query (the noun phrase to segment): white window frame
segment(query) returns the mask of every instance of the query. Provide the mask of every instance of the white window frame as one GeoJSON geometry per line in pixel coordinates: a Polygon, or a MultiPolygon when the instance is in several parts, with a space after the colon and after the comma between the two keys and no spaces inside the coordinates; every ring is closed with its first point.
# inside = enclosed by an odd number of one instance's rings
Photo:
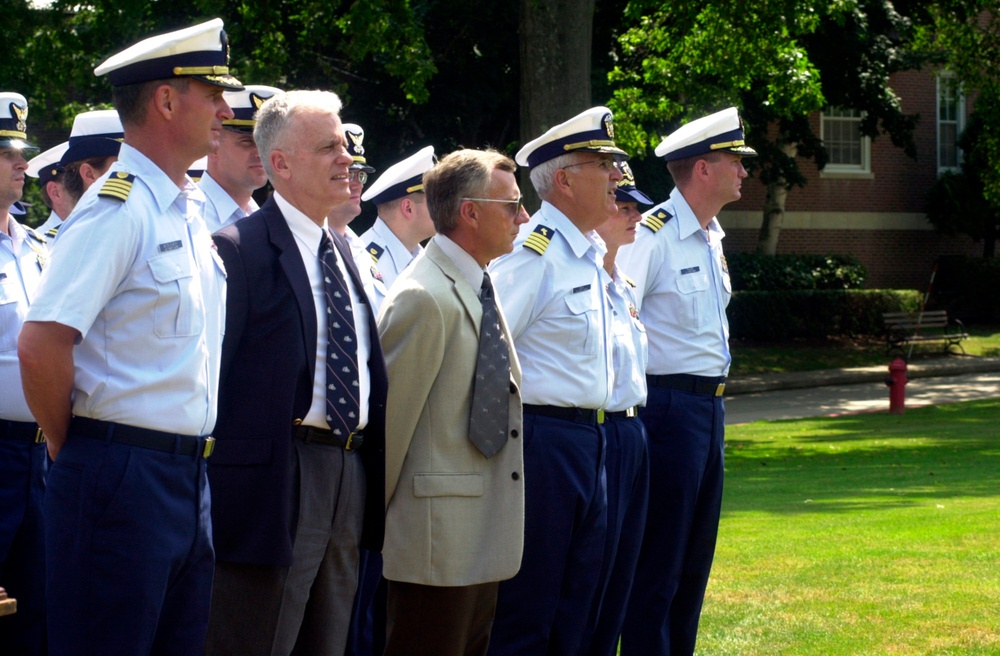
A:
{"type": "MultiPolygon", "coordinates": [[[[860,125],[864,112],[856,112],[857,116],[846,117],[842,116],[830,116],[827,111],[820,112],[820,137],[826,143],[828,126],[834,123],[855,123],[859,129],[861,162],[856,164],[836,163],[829,160],[823,170],[823,174],[871,175],[871,139],[864,135],[860,135],[860,125]]],[[[850,109],[848,108],[835,108],[839,109],[850,109]]]]}
{"type": "Polygon", "coordinates": [[[936,111],[936,134],[935,153],[938,175],[948,172],[959,172],[963,160],[963,152],[957,142],[965,128],[966,108],[966,100],[965,95],[953,74],[948,71],[940,71],[936,77],[935,107],[936,111]],[[942,125],[955,125],[956,155],[956,161],[954,165],[943,165],[942,160],[942,125]],[[957,94],[955,111],[956,115],[954,119],[942,119],[942,94],[945,86],[955,90],[957,94]],[[951,81],[946,85],[942,85],[942,79],[951,81]]]}

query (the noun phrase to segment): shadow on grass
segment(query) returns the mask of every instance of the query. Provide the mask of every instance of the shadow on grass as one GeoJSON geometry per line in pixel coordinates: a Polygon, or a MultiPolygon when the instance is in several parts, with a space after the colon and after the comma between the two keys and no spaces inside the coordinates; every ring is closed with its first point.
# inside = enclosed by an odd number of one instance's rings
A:
{"type": "Polygon", "coordinates": [[[726,495],[723,512],[758,511],[790,513],[841,512],[916,505],[947,498],[996,496],[1000,487],[1000,401],[995,400],[916,409],[902,416],[884,415],[864,415],[813,420],[766,422],[732,430],[726,446],[726,495]]]}

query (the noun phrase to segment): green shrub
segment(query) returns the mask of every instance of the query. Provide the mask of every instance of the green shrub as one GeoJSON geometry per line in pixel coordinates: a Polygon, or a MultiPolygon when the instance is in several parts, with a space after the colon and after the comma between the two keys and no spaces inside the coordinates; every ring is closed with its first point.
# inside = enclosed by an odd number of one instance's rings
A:
{"type": "Polygon", "coordinates": [[[976,322],[993,323],[1000,321],[1000,259],[969,258],[958,256],[948,256],[940,258],[931,303],[936,309],[947,309],[951,316],[966,322],[976,322]]]}
{"type": "Polygon", "coordinates": [[[866,270],[855,258],[848,256],[801,255],[763,255],[755,253],[735,253],[727,257],[733,289],[750,291],[769,290],[837,290],[861,288],[866,276],[866,270]]]}
{"type": "Polygon", "coordinates": [[[882,312],[919,311],[923,295],[917,290],[793,290],[788,291],[743,291],[734,293],[727,310],[732,339],[779,340],[802,337],[823,337],[833,335],[879,335],[883,333],[882,312]]]}

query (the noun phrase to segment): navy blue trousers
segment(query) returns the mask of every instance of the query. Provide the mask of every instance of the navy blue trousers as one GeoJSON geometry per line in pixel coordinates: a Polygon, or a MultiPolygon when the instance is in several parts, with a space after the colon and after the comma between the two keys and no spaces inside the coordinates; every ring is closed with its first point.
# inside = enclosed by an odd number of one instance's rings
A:
{"type": "Polygon", "coordinates": [[[723,493],[724,404],[722,398],[662,388],[650,387],[647,406],[639,412],[648,432],[650,463],[650,496],[645,533],[622,634],[621,655],[626,656],[686,656],[694,652],[700,614],[714,555],[723,493]]]}
{"type": "Polygon", "coordinates": [[[0,653],[32,655],[44,653],[45,637],[45,558],[42,510],[47,464],[46,445],[13,439],[1,439],[0,444],[0,584],[10,596],[17,600],[17,613],[0,619],[0,653]]]}
{"type": "Polygon", "coordinates": [[[639,556],[647,515],[649,480],[649,467],[646,431],[641,420],[635,417],[617,419],[609,418],[605,424],[606,440],[606,459],[605,466],[608,502],[608,529],[606,539],[603,571],[604,591],[598,602],[594,604],[588,628],[593,632],[587,653],[593,656],[616,656],[622,626],[639,556]]]}
{"type": "Polygon", "coordinates": [[[204,652],[214,564],[206,461],[198,455],[184,456],[71,435],[50,470],[45,504],[48,587],[49,650],[59,656],[80,654],[136,656],[145,654],[188,656],[204,652]]]}
{"type": "Polygon", "coordinates": [[[607,502],[604,471],[604,431],[602,426],[524,413],[525,537],[521,567],[515,578],[500,583],[497,607],[488,654],[503,656],[555,655],[580,656],[592,604],[600,588],[607,518],[607,502]]]}

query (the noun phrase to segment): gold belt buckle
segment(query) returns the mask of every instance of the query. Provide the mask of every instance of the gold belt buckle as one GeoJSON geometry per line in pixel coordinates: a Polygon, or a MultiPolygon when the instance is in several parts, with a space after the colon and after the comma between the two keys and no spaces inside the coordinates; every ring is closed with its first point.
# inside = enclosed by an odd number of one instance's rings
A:
{"type": "Polygon", "coordinates": [[[637,417],[638,413],[638,407],[634,406],[629,408],[625,412],[627,418],[633,418],[637,417]]]}
{"type": "Polygon", "coordinates": [[[352,446],[353,438],[357,432],[351,432],[348,437],[345,443],[344,448],[347,452],[348,451],[352,450],[352,446]]]}
{"type": "Polygon", "coordinates": [[[36,431],[34,442],[36,444],[46,443],[46,438],[40,426],[36,431]]]}
{"type": "Polygon", "coordinates": [[[202,456],[205,460],[210,457],[214,451],[215,443],[216,441],[214,437],[208,436],[205,440],[202,456]]]}
{"type": "Polygon", "coordinates": [[[603,409],[598,409],[597,412],[597,424],[604,424],[605,422],[605,410],[603,409]]]}
{"type": "Polygon", "coordinates": [[[714,396],[719,397],[719,396],[723,396],[725,389],[726,385],[725,383],[721,383],[717,385],[717,387],[714,396]]]}

